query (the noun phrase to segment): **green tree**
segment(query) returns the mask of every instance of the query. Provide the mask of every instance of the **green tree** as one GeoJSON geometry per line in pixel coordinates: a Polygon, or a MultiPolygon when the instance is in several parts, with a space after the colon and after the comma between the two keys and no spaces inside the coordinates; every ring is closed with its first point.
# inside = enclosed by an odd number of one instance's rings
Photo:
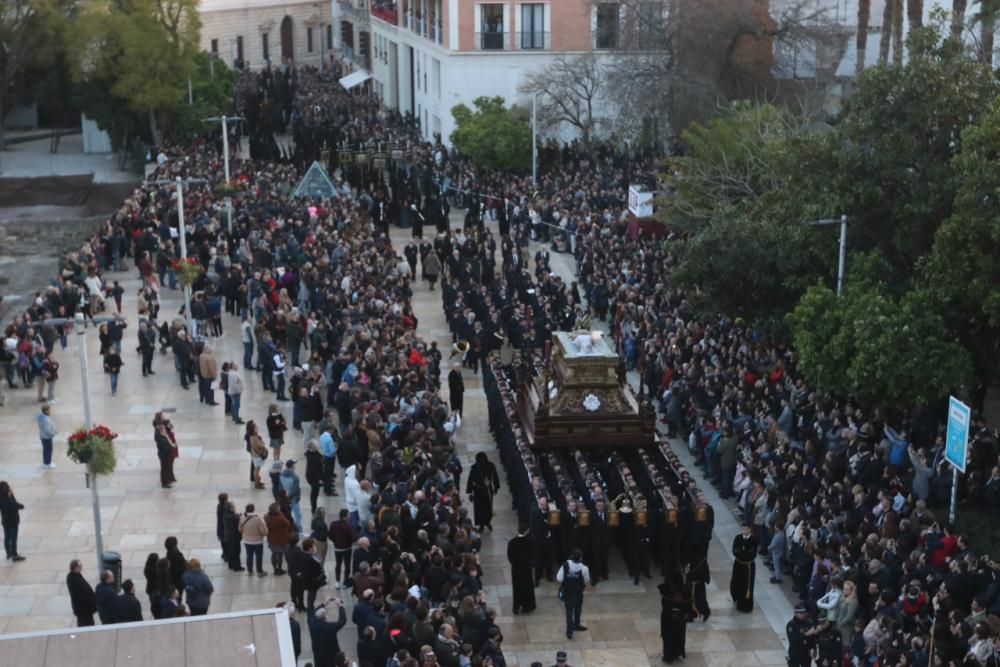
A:
{"type": "Polygon", "coordinates": [[[474,111],[462,103],[451,110],[457,126],[451,136],[451,141],[460,152],[468,156],[478,165],[489,168],[524,172],[531,167],[531,131],[527,111],[514,105],[508,109],[502,97],[478,97],[473,101],[474,111]]]}
{"type": "Polygon", "coordinates": [[[728,211],[730,207],[752,202],[757,198],[780,187],[780,174],[775,164],[787,139],[804,131],[805,123],[791,114],[770,105],[761,105],[741,101],[730,104],[716,117],[704,124],[694,122],[681,135],[686,148],[685,155],[668,159],[668,176],[666,184],[669,194],[660,200],[659,217],[666,222],[677,224],[700,223],[716,218],[719,211],[728,211]]]}
{"type": "Polygon", "coordinates": [[[1000,80],[989,66],[967,57],[959,40],[941,37],[941,25],[913,30],[908,41],[908,62],[903,66],[889,65],[869,68],[861,75],[832,134],[836,139],[826,160],[825,187],[837,192],[843,210],[858,221],[850,227],[853,248],[878,249],[891,265],[896,280],[906,282],[912,278],[917,261],[931,250],[938,225],[950,215],[961,180],[952,159],[962,149],[962,130],[977,123],[1000,92],[1000,80]]]}
{"type": "Polygon", "coordinates": [[[72,48],[75,79],[90,90],[83,96],[85,110],[104,129],[113,131],[120,128],[127,132],[138,129],[137,118],[144,118],[148,125],[148,138],[157,143],[161,140],[160,119],[175,116],[186,99],[188,79],[194,75],[200,23],[197,0],[91,0],[85,7],[84,15],[76,23],[72,48]]]}
{"type": "Polygon", "coordinates": [[[72,11],[75,4],[72,0],[5,0],[0,8],[0,150],[4,144],[3,123],[9,112],[31,85],[31,79],[25,76],[27,72],[44,66],[51,61],[58,47],[63,41],[63,32],[68,14],[72,11]]]}
{"type": "MultiPolygon", "coordinates": [[[[868,404],[888,408],[905,408],[929,403],[950,392],[961,393],[971,378],[972,366],[967,352],[948,332],[943,319],[934,308],[932,296],[924,290],[910,291],[899,297],[892,295],[884,283],[857,276],[839,298],[829,287],[818,285],[810,288],[787,318],[804,376],[819,391],[854,397],[868,404]]],[[[868,258],[869,265],[879,263],[888,268],[884,261],[868,258]]]]}
{"type": "Polygon", "coordinates": [[[979,402],[986,387],[994,383],[1000,371],[1000,188],[1000,100],[995,100],[977,125],[967,128],[963,134],[961,151],[954,161],[960,188],[956,196],[955,213],[943,222],[936,232],[933,249],[922,265],[921,276],[935,300],[935,306],[945,319],[950,332],[970,352],[976,371],[975,403],[979,402]]]}
{"type": "Polygon", "coordinates": [[[204,122],[205,118],[216,117],[228,112],[231,106],[234,75],[232,70],[221,60],[206,52],[200,52],[195,57],[195,69],[192,79],[192,92],[193,104],[182,104],[172,124],[172,130],[175,135],[185,137],[193,137],[215,129],[204,122]]]}

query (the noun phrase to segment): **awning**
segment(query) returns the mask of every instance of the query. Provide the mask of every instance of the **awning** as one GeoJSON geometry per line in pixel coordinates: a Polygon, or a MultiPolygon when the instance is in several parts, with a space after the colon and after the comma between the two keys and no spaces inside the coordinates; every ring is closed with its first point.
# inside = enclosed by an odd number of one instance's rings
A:
{"type": "Polygon", "coordinates": [[[339,83],[346,89],[350,89],[372,78],[372,74],[370,72],[363,70],[358,70],[339,79],[339,83]]]}

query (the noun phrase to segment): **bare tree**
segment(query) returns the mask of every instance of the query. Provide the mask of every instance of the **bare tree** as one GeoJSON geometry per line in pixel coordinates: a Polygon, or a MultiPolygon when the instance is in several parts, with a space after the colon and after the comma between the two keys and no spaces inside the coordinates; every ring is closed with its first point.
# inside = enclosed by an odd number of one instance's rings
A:
{"type": "Polygon", "coordinates": [[[866,63],[867,44],[871,11],[871,0],[859,0],[858,7],[858,19],[856,49],[857,53],[856,58],[856,75],[860,75],[864,68],[866,63]]]}
{"type": "Polygon", "coordinates": [[[565,123],[577,129],[583,142],[589,144],[598,119],[594,111],[605,82],[605,73],[597,55],[592,52],[577,56],[562,56],[550,65],[541,70],[528,75],[520,88],[523,94],[537,97],[538,118],[542,127],[549,128],[565,123]]]}
{"type": "Polygon", "coordinates": [[[637,0],[622,0],[616,4],[592,0],[598,21],[594,47],[603,51],[604,98],[610,112],[609,129],[621,139],[628,141],[644,140],[658,143],[667,139],[671,128],[669,116],[673,101],[676,81],[679,75],[676,56],[678,7],[683,0],[662,0],[650,2],[637,0]]]}
{"type": "MultiPolygon", "coordinates": [[[[668,113],[672,130],[679,131],[691,121],[716,115],[719,105],[733,99],[771,97],[778,88],[779,65],[785,64],[781,57],[793,55],[799,58],[836,60],[848,44],[844,32],[834,30],[833,6],[820,0],[663,0],[622,0],[617,3],[621,35],[614,48],[608,48],[606,95],[619,110],[615,128],[632,135],[651,119],[664,120],[668,113]]],[[[595,13],[608,4],[593,0],[595,13]]]]}

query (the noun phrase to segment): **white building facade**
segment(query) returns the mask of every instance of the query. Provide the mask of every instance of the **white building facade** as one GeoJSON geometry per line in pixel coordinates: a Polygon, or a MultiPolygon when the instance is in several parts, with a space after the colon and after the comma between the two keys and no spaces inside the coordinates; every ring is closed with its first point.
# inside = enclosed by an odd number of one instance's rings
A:
{"type": "MultiPolygon", "coordinates": [[[[387,107],[417,116],[425,140],[439,134],[446,145],[455,125],[450,109],[459,104],[470,105],[479,96],[500,96],[510,104],[528,104],[519,90],[527,75],[542,69],[559,58],[593,51],[610,53],[622,47],[636,19],[628,15],[636,3],[595,0],[544,0],[531,2],[515,0],[368,0],[371,35],[371,69],[373,89],[387,107]]],[[[667,2],[639,3],[654,6],[666,13],[667,2]]]]}
{"type": "Polygon", "coordinates": [[[201,48],[215,55],[231,66],[241,64],[252,69],[261,69],[269,63],[275,67],[286,64],[319,66],[322,61],[329,62],[334,50],[334,20],[331,0],[317,1],[279,0],[200,0],[199,11],[201,22],[201,48]]]}

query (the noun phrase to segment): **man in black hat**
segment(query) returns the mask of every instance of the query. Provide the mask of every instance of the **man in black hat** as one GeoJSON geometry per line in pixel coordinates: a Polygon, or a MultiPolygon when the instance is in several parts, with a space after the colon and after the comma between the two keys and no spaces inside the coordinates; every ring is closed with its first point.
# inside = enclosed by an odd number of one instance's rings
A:
{"type": "Polygon", "coordinates": [[[528,613],[534,610],[536,606],[533,573],[533,549],[531,540],[528,536],[529,529],[527,524],[523,523],[518,526],[518,534],[507,543],[507,555],[511,568],[511,579],[513,599],[513,614],[528,613]]]}
{"type": "Polygon", "coordinates": [[[798,604],[794,610],[794,617],[786,624],[786,632],[788,640],[788,667],[809,667],[812,661],[811,656],[814,641],[813,634],[813,625],[809,618],[807,609],[804,604],[798,604]]]}

